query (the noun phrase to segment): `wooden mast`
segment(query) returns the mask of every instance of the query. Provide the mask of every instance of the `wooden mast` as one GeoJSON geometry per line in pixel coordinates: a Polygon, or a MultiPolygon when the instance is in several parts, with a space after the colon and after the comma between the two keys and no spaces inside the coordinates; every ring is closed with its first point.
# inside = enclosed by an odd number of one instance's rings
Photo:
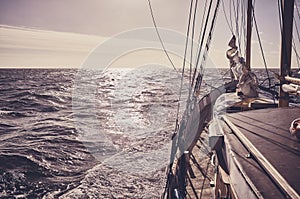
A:
{"type": "MultiPolygon", "coordinates": [[[[294,4],[294,0],[282,0],[282,6],[283,4],[282,13],[282,33],[281,50],[281,69],[280,73],[281,77],[284,77],[289,74],[291,67],[291,54],[292,42],[293,22],[294,4]]],[[[280,90],[279,107],[288,107],[289,105],[289,95],[283,91],[281,87],[280,86],[280,90]]],[[[283,79],[280,81],[281,85],[285,83],[285,82],[284,78],[280,78],[283,79]]]]}
{"type": "Polygon", "coordinates": [[[248,70],[252,69],[250,68],[251,60],[251,42],[252,26],[252,0],[248,0],[247,15],[247,38],[246,42],[247,40],[246,47],[246,66],[248,70]]]}

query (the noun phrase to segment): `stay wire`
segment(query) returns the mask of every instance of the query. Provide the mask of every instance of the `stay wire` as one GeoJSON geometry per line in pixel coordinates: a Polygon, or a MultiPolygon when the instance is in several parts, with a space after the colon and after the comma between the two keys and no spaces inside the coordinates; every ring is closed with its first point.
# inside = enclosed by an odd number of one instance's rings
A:
{"type": "MultiPolygon", "coordinates": [[[[197,45],[196,60],[198,56],[198,54],[202,53],[201,52],[201,48],[203,48],[198,44],[200,44],[201,40],[201,35],[203,34],[203,30],[205,15],[206,14],[207,2],[209,0],[206,0],[204,6],[203,14],[202,17],[201,22],[199,35],[197,43],[198,45],[197,45]]],[[[195,75],[197,71],[198,66],[196,63],[195,66],[192,79],[191,87],[193,87],[195,76],[195,75]]]]}
{"type": "Polygon", "coordinates": [[[292,44],[292,46],[296,57],[296,61],[297,63],[298,69],[300,69],[299,62],[299,58],[300,60],[299,54],[298,54],[296,45],[294,39],[292,41],[293,46],[292,44]]]}
{"type": "MultiPolygon", "coordinates": [[[[259,33],[256,19],[255,14],[253,10],[252,8],[252,10],[253,16],[255,28],[258,39],[261,52],[264,64],[264,65],[266,72],[267,75],[269,88],[271,87],[271,81],[267,65],[266,60],[263,49],[261,39],[259,33]]],[[[274,102],[275,104],[275,98],[274,94],[272,94],[274,102]]]]}
{"type": "MultiPolygon", "coordinates": [[[[206,12],[207,4],[208,0],[205,0],[204,8],[202,17],[201,22],[199,35],[198,40],[198,44],[200,43],[201,37],[202,33],[203,34],[202,30],[203,32],[204,21],[206,12]]],[[[197,51],[197,55],[200,47],[200,46],[201,45],[198,45],[197,51]]]]}
{"type": "Polygon", "coordinates": [[[153,11],[150,0],[148,0],[149,7],[151,16],[152,17],[152,21],[156,31],[158,37],[160,42],[165,54],[166,54],[167,57],[174,70],[178,73],[178,71],[177,71],[175,66],[168,53],[166,49],[160,34],[157,26],[153,11]]]}
{"type": "Polygon", "coordinates": [[[175,132],[178,130],[179,122],[179,116],[180,104],[182,92],[183,82],[184,75],[185,69],[186,58],[187,56],[188,43],[190,31],[191,17],[192,16],[193,0],[191,0],[189,12],[188,21],[188,25],[186,35],[186,40],[185,45],[184,56],[182,70],[180,86],[179,94],[179,98],[178,102],[177,107],[176,121],[175,132]]]}
{"type": "Polygon", "coordinates": [[[300,21],[300,13],[296,2],[296,5],[295,5],[298,16],[298,17],[300,21]]]}
{"type": "Polygon", "coordinates": [[[220,0],[217,0],[217,2],[214,13],[211,23],[211,26],[209,31],[209,35],[208,35],[205,47],[205,50],[203,56],[202,62],[200,66],[201,66],[205,65],[206,59],[207,54],[209,50],[210,43],[212,39],[212,35],[214,30],[216,20],[218,12],[220,0]]]}
{"type": "MultiPolygon", "coordinates": [[[[199,87],[200,89],[203,74],[204,69],[203,68],[203,67],[205,64],[207,58],[208,50],[209,52],[210,43],[212,39],[213,31],[214,31],[215,23],[216,21],[219,8],[220,0],[217,0],[216,6],[214,12],[213,17],[211,21],[211,24],[209,32],[207,38],[206,44],[204,50],[202,59],[200,67],[200,74],[199,72],[200,78],[200,82],[196,82],[195,87],[197,84],[200,85],[199,87]]],[[[196,92],[196,86],[194,89],[194,92],[196,92]]]]}
{"type": "MultiPolygon", "coordinates": [[[[175,130],[173,135],[173,139],[175,139],[175,136],[177,133],[179,125],[179,116],[180,104],[182,92],[183,81],[184,75],[185,67],[187,52],[189,36],[190,29],[191,19],[193,4],[193,0],[191,0],[190,7],[189,11],[188,24],[186,35],[186,40],[185,44],[184,57],[182,69],[181,80],[179,94],[179,98],[178,102],[177,107],[175,130]]],[[[166,191],[168,184],[168,178],[165,188],[165,190],[166,191]]],[[[164,196],[165,194],[165,192],[164,191],[164,196]]],[[[148,0],[149,2],[151,1],[149,0],[148,0]]],[[[179,137],[178,138],[179,140],[179,137]]],[[[176,147],[177,149],[177,146],[176,147]]]]}
{"type": "Polygon", "coordinates": [[[189,97],[190,99],[192,85],[192,81],[191,80],[192,76],[192,72],[193,56],[193,46],[194,48],[193,44],[194,42],[195,26],[197,13],[198,1],[199,0],[196,0],[195,6],[194,9],[193,21],[192,26],[192,32],[191,45],[190,60],[190,73],[189,77],[190,79],[189,86],[190,84],[189,91],[189,97]]]}
{"type": "MultiPolygon", "coordinates": [[[[286,42],[284,35],[283,24],[282,26],[283,22],[283,6],[280,0],[277,1],[278,5],[279,20],[280,26],[280,32],[282,39],[282,43],[283,43],[282,47],[284,48],[284,52],[287,52],[286,47],[287,49],[286,42]]],[[[286,53],[282,55],[284,56],[283,57],[284,63],[287,63],[287,58],[288,60],[287,53],[286,53]]],[[[293,41],[293,38],[292,39],[293,41]]]]}
{"type": "Polygon", "coordinates": [[[296,20],[294,16],[294,25],[296,29],[297,36],[298,40],[298,42],[300,42],[300,38],[297,22],[296,24],[296,20]]]}
{"type": "MultiPolygon", "coordinates": [[[[300,69],[300,65],[299,60],[300,59],[297,49],[297,45],[296,45],[294,37],[293,38],[292,40],[293,44],[293,49],[296,57],[296,61],[297,63],[298,69],[300,69]]],[[[300,38],[298,26],[296,20],[295,16],[294,18],[294,25],[296,30],[298,41],[299,42],[300,42],[300,38]]],[[[299,16],[299,11],[297,7],[296,5],[296,8],[299,16]]]]}
{"type": "MultiPolygon", "coordinates": [[[[198,67],[200,57],[202,48],[203,46],[203,44],[208,23],[211,10],[213,0],[211,0],[209,5],[208,12],[206,16],[206,18],[204,28],[202,32],[202,33],[203,34],[198,36],[201,37],[201,41],[199,46],[199,50],[197,55],[196,58],[196,62],[195,66],[198,67]]],[[[196,75],[195,72],[196,74],[196,70],[194,70],[192,86],[194,84],[194,80],[196,75]]],[[[200,70],[202,70],[201,67],[200,70]]]]}

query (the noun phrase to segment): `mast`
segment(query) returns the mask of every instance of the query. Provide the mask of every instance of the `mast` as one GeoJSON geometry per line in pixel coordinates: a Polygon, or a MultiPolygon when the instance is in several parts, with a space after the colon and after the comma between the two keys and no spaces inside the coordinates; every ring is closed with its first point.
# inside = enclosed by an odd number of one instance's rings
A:
{"type": "Polygon", "coordinates": [[[247,13],[247,38],[246,42],[247,40],[246,47],[246,66],[248,70],[250,70],[251,56],[251,42],[252,26],[252,0],[248,0],[247,13]]]}
{"type": "MultiPolygon", "coordinates": [[[[292,40],[293,24],[294,2],[294,0],[282,0],[282,25],[283,23],[282,28],[281,33],[282,31],[281,52],[281,69],[280,73],[281,77],[280,84],[281,85],[285,83],[284,77],[289,74],[291,67],[291,56],[292,40]]],[[[289,105],[289,95],[283,91],[281,87],[280,88],[279,107],[288,107],[289,105]]]]}

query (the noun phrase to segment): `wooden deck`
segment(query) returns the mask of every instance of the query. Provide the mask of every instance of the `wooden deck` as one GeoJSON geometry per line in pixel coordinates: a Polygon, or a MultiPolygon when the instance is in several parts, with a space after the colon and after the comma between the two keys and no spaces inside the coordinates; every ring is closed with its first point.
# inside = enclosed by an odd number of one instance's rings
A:
{"type": "Polygon", "coordinates": [[[247,175],[264,198],[280,198],[288,196],[292,198],[298,198],[300,193],[300,144],[295,137],[292,137],[289,132],[290,125],[293,120],[300,117],[300,108],[273,108],[271,109],[266,109],[227,114],[225,117],[225,121],[230,127],[234,133],[232,134],[227,134],[227,139],[235,153],[247,175]],[[251,157],[246,158],[246,153],[250,153],[251,157]]]}

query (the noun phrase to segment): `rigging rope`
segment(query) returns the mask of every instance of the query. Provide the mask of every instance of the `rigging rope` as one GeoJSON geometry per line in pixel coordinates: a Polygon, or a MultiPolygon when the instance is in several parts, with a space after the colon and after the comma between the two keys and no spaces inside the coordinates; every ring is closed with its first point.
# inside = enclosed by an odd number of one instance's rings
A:
{"type": "Polygon", "coordinates": [[[241,4],[238,0],[237,4],[230,0],[229,3],[229,9],[230,23],[226,13],[225,8],[224,0],[222,0],[222,4],[224,16],[225,16],[226,22],[229,28],[232,35],[237,35],[239,50],[242,55],[242,43],[246,48],[246,16],[246,7],[244,1],[241,1],[241,4]],[[232,19],[232,15],[233,15],[235,19],[235,31],[234,31],[232,19]],[[232,14],[231,5],[233,5],[234,13],[232,14]],[[244,37],[244,43],[241,42],[241,38],[244,37]],[[238,18],[240,12],[241,14],[241,19],[238,18]],[[239,29],[240,26],[240,31],[239,29]]]}
{"type": "Polygon", "coordinates": [[[199,38],[199,40],[201,36],[201,41],[199,47],[199,51],[197,53],[196,60],[195,69],[193,74],[192,83],[192,87],[194,84],[194,82],[195,78],[197,69],[199,62],[201,52],[204,40],[205,34],[207,27],[209,19],[209,17],[212,5],[213,0],[211,0],[209,6],[208,11],[205,22],[204,28],[202,32],[202,38],[200,33],[199,38]]]}
{"type": "Polygon", "coordinates": [[[190,79],[189,85],[190,85],[189,89],[188,102],[190,99],[192,84],[191,77],[192,79],[192,71],[193,55],[193,44],[194,40],[195,28],[196,17],[198,4],[198,0],[196,0],[194,11],[193,19],[192,28],[192,40],[191,45],[190,60],[190,70],[189,81],[190,79]]]}
{"type": "MultiPolygon", "coordinates": [[[[298,68],[300,69],[299,60],[300,58],[298,53],[296,43],[295,45],[294,36],[293,38],[293,42],[292,40],[293,44],[293,48],[296,58],[298,68]]],[[[294,20],[294,27],[295,25],[298,41],[299,43],[300,41],[300,37],[298,28],[295,17],[293,18],[294,20]]],[[[299,20],[300,18],[299,11],[297,6],[295,6],[296,8],[297,14],[298,12],[299,20]]]]}
{"type": "MultiPolygon", "coordinates": [[[[256,31],[256,32],[258,39],[261,52],[264,64],[264,65],[266,72],[268,81],[268,85],[270,89],[271,87],[271,81],[267,65],[263,49],[261,39],[259,33],[256,19],[253,7],[252,8],[253,17],[256,31]]],[[[274,102],[275,104],[275,98],[274,94],[272,94],[274,102]]]]}
{"type": "Polygon", "coordinates": [[[209,48],[212,37],[213,32],[215,25],[217,15],[218,11],[219,5],[220,0],[217,1],[217,6],[216,4],[214,15],[212,20],[210,29],[208,38],[207,39],[206,45],[205,46],[205,50],[202,61],[201,66],[203,66],[206,60],[206,58],[209,48]]]}
{"type": "MultiPolygon", "coordinates": [[[[211,22],[211,26],[209,31],[206,43],[206,45],[205,45],[202,59],[200,67],[200,72],[198,73],[197,82],[195,83],[194,92],[195,94],[199,88],[200,89],[203,73],[203,66],[204,66],[206,61],[207,55],[210,45],[210,44],[212,37],[213,32],[215,25],[217,15],[219,6],[220,0],[218,0],[216,4],[216,5],[213,17],[211,22]]],[[[199,56],[197,60],[198,61],[199,61],[199,56]]],[[[198,63],[197,61],[197,64],[195,65],[198,65],[198,63]]],[[[199,55],[200,57],[200,54],[199,55]]]]}
{"type": "Polygon", "coordinates": [[[238,7],[239,5],[239,0],[237,3],[237,7],[234,2],[233,0],[233,4],[234,14],[236,29],[235,27],[236,31],[236,33],[238,40],[238,46],[240,50],[240,53],[242,53],[241,50],[241,45],[240,41],[241,39],[239,32],[239,23],[238,12],[239,14],[238,10],[239,11],[238,7]]]}
{"type": "MultiPolygon", "coordinates": [[[[182,70],[180,86],[179,93],[179,98],[177,106],[176,120],[175,125],[175,129],[172,138],[172,143],[171,155],[170,159],[169,172],[166,184],[164,194],[163,192],[163,197],[164,197],[168,188],[170,177],[172,171],[171,170],[173,164],[174,158],[172,155],[174,153],[176,153],[177,149],[177,142],[175,145],[173,139],[176,139],[176,135],[178,130],[179,124],[179,117],[180,103],[181,99],[183,82],[185,67],[187,53],[188,43],[190,31],[191,18],[193,5],[193,0],[191,0],[189,12],[188,21],[188,25],[186,35],[186,39],[185,46],[183,63],[182,70]]],[[[150,0],[148,0],[149,2],[150,4],[150,0]]],[[[179,135],[178,138],[179,140],[179,135]]]]}
{"type": "MultiPolygon", "coordinates": [[[[205,1],[204,9],[201,22],[199,35],[198,39],[198,43],[196,55],[196,60],[198,56],[198,53],[200,56],[201,46],[198,44],[202,41],[200,41],[201,39],[201,35],[203,34],[202,30],[203,31],[204,20],[206,12],[207,4],[207,2],[208,0],[205,1]]],[[[192,79],[191,87],[193,87],[195,77],[197,70],[197,68],[198,66],[196,62],[195,66],[192,79]]],[[[212,1],[211,2],[212,4],[212,1]]]]}
{"type": "MultiPolygon", "coordinates": [[[[176,152],[179,145],[179,150],[181,151],[182,150],[180,146],[183,146],[180,139],[182,135],[181,135],[184,131],[186,123],[185,119],[182,119],[180,125],[179,130],[177,129],[178,127],[178,117],[179,109],[178,107],[177,116],[177,121],[176,130],[173,135],[172,146],[168,176],[164,194],[162,195],[165,196],[168,187],[173,174],[172,173],[173,158],[176,156],[172,156],[172,155],[174,151],[176,152]],[[178,132],[178,136],[176,140],[175,135],[177,134],[177,130],[178,132]]],[[[214,15],[211,23],[211,27],[208,36],[207,41],[205,47],[205,51],[203,55],[203,59],[201,64],[201,68],[206,58],[206,57],[209,47],[210,42],[212,37],[212,34],[216,19],[218,9],[220,0],[218,0],[216,6],[214,15]]],[[[193,0],[191,0],[189,17],[188,24],[186,39],[185,51],[184,58],[182,74],[181,87],[182,87],[184,73],[185,63],[187,51],[188,43],[188,39],[190,32],[191,21],[191,17],[193,5],[193,0]]],[[[203,33],[205,36],[209,15],[210,11],[209,13],[208,11],[207,19],[203,33]]],[[[183,117],[186,117],[189,109],[186,109],[186,110],[183,117]]],[[[204,35],[201,41],[202,45],[200,46],[202,47],[204,39],[204,35]]],[[[193,20],[196,20],[196,15],[194,11],[194,16],[193,20]]],[[[197,7],[197,3],[196,1],[195,8],[196,9],[197,7]]],[[[193,32],[195,27],[193,24],[193,32]]],[[[190,108],[188,104],[186,108],[190,108]]],[[[186,180],[186,176],[184,175],[185,180],[186,180]]],[[[213,0],[211,0],[211,4],[213,4],[212,3],[213,0]]],[[[211,5],[210,6],[209,10],[211,9],[211,5]]],[[[184,191],[185,193],[185,190],[181,190],[184,191]]],[[[180,91],[181,93],[181,88],[180,91]]],[[[178,106],[179,108],[179,103],[178,106]]],[[[178,182],[181,183],[183,182],[178,182]]]]}
{"type": "Polygon", "coordinates": [[[294,18],[294,22],[296,30],[297,36],[297,37],[300,43],[300,37],[298,28],[295,17],[294,18]]]}
{"type": "MultiPolygon", "coordinates": [[[[204,20],[206,12],[207,4],[207,2],[208,0],[205,1],[204,9],[201,22],[199,35],[198,40],[198,44],[201,43],[200,42],[201,38],[202,33],[203,35],[202,29],[203,31],[204,20]]],[[[196,53],[197,55],[200,48],[200,45],[199,45],[198,46],[197,49],[197,53],[196,53]]]]}
{"type": "Polygon", "coordinates": [[[160,42],[165,54],[166,54],[167,57],[174,70],[178,73],[178,71],[177,71],[175,66],[170,57],[166,49],[160,34],[158,30],[158,29],[155,19],[153,11],[150,0],[148,0],[149,7],[151,16],[152,17],[152,21],[156,31],[158,37],[160,42]]]}
{"type": "Polygon", "coordinates": [[[296,7],[295,5],[296,9],[298,15],[299,21],[300,19],[300,14],[297,4],[296,7]]]}
{"type": "Polygon", "coordinates": [[[233,36],[234,34],[233,28],[234,27],[230,26],[227,15],[225,11],[225,9],[224,0],[222,0],[222,6],[225,18],[228,26],[233,36]]]}
{"type": "Polygon", "coordinates": [[[241,28],[241,30],[240,30],[242,34],[243,36],[244,34],[244,52],[246,53],[247,44],[246,46],[247,40],[247,27],[246,29],[247,21],[246,15],[247,11],[247,7],[245,5],[244,1],[242,1],[241,6],[242,20],[241,25],[242,23],[241,28]]]}
{"type": "Polygon", "coordinates": [[[296,58],[298,68],[300,69],[299,62],[299,58],[300,60],[299,54],[298,54],[296,45],[294,39],[292,39],[292,47],[294,51],[296,58]]]}
{"type": "Polygon", "coordinates": [[[179,115],[180,103],[182,91],[183,81],[185,69],[186,58],[187,54],[188,42],[190,29],[191,19],[192,10],[193,4],[193,0],[191,0],[190,8],[189,10],[188,25],[186,35],[186,40],[185,45],[184,56],[182,70],[180,86],[179,94],[179,98],[177,108],[177,113],[176,120],[175,133],[178,129],[178,125],[179,119],[178,121],[179,115]]]}

